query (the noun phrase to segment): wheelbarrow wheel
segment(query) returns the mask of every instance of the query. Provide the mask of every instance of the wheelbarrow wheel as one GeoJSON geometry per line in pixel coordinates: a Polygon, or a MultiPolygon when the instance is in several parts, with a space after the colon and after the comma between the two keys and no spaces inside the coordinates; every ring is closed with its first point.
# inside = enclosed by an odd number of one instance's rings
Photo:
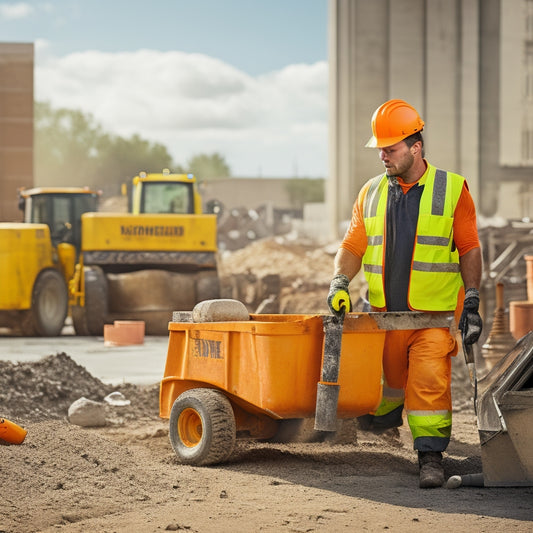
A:
{"type": "Polygon", "coordinates": [[[215,389],[199,388],[185,391],[175,401],[171,410],[169,424],[169,435],[171,444],[181,463],[192,465],[209,465],[224,462],[231,454],[235,446],[236,434],[236,423],[231,403],[223,393],[215,389]]]}

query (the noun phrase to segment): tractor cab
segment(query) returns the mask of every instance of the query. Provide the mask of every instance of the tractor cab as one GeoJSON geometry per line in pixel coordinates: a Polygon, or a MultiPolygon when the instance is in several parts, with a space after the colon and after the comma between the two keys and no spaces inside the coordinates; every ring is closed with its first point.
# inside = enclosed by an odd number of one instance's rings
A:
{"type": "Polygon", "coordinates": [[[145,213],[150,214],[202,214],[201,198],[198,192],[196,179],[193,174],[172,174],[168,169],[164,169],[162,173],[155,174],[143,172],[133,178],[133,188],[132,211],[135,214],[145,213]]]}
{"type": "Polygon", "coordinates": [[[92,212],[97,211],[99,193],[84,187],[60,187],[54,188],[49,187],[45,188],[19,189],[19,208],[24,212],[24,223],[44,223],[49,226],[52,243],[55,249],[61,243],[73,244],[76,250],[78,256],[81,248],[81,215],[86,212],[92,212]]]}

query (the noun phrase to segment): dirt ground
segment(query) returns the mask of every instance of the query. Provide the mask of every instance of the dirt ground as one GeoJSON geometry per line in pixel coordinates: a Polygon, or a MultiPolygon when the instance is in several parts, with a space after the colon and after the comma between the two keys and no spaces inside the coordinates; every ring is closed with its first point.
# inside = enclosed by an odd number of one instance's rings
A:
{"type": "MultiPolygon", "coordinates": [[[[286,444],[240,441],[227,464],[207,467],[180,466],[168,440],[168,422],[158,417],[158,384],[143,386],[124,384],[118,387],[104,384],[60,351],[32,363],[12,363],[0,360],[0,415],[20,424],[29,432],[23,445],[0,445],[0,533],[61,532],[136,532],[178,531],[203,532],[331,532],[348,531],[445,532],[533,531],[533,488],[471,488],[419,490],[418,471],[410,434],[406,426],[379,437],[359,429],[355,420],[344,421],[341,430],[324,442],[293,442],[286,444]],[[66,417],[70,403],[83,396],[98,401],[117,389],[132,402],[126,407],[107,406],[106,427],[84,428],[69,424],[66,417]]],[[[444,463],[447,476],[481,472],[482,468],[472,392],[461,354],[453,361],[454,433],[444,463]]],[[[260,268],[279,269],[290,286],[303,287],[298,293],[305,296],[305,282],[323,257],[293,258],[289,264],[276,260],[260,268]]],[[[247,268],[246,252],[232,256],[233,268],[247,268]]],[[[324,291],[314,303],[309,295],[303,312],[323,305],[324,291]]]]}

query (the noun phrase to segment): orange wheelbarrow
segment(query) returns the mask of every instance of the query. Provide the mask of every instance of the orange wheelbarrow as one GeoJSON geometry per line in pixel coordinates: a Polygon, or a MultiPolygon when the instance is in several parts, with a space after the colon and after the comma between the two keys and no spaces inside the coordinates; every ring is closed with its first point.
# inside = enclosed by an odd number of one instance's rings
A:
{"type": "Polygon", "coordinates": [[[247,314],[244,320],[219,320],[193,323],[194,311],[190,312],[175,312],[169,326],[169,342],[164,374],[160,388],[160,417],[169,419],[169,433],[171,444],[180,462],[195,465],[206,465],[224,462],[232,453],[237,438],[269,440],[275,437],[286,423],[315,417],[318,411],[317,388],[334,387],[333,416],[334,420],[357,417],[375,410],[381,401],[382,385],[382,352],[387,329],[413,329],[423,327],[451,327],[452,317],[419,313],[348,313],[339,332],[338,353],[340,360],[334,382],[324,381],[323,361],[325,341],[331,319],[331,315],[281,314],[273,315],[247,314]]]}

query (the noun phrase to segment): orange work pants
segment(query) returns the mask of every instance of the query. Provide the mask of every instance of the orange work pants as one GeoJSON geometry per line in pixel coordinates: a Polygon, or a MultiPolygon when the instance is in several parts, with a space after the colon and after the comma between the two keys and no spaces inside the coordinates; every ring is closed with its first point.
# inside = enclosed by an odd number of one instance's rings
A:
{"type": "Polygon", "coordinates": [[[447,447],[451,430],[452,399],[451,394],[451,357],[456,355],[458,350],[457,342],[446,327],[415,330],[392,330],[387,332],[384,348],[383,361],[383,368],[385,380],[382,405],[375,416],[382,415],[393,408],[402,404],[407,414],[416,449],[423,451],[442,451],[447,447]]]}

